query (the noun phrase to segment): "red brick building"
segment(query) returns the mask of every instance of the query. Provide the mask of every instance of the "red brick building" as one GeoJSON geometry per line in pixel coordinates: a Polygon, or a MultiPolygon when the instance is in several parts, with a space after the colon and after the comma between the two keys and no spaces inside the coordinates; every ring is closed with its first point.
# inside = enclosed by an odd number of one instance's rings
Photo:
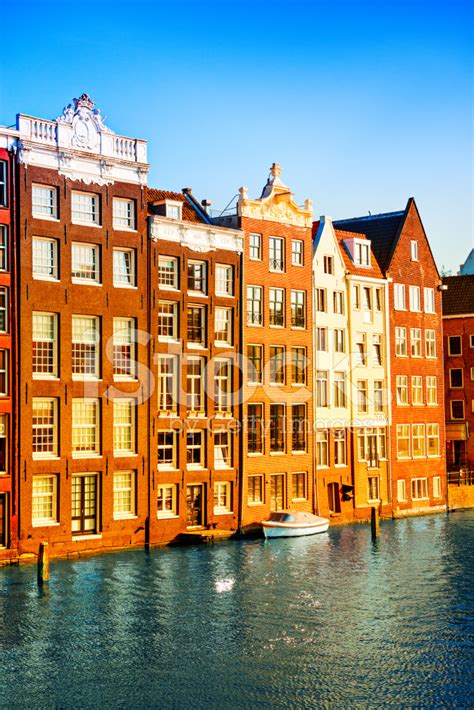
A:
{"type": "Polygon", "coordinates": [[[444,277],[443,283],[447,290],[443,291],[443,321],[445,384],[446,430],[446,455],[448,472],[452,474],[453,480],[460,471],[471,473],[474,469],[474,275],[467,274],[462,276],[444,277]]]}
{"type": "Polygon", "coordinates": [[[404,211],[338,221],[334,224],[345,231],[366,234],[371,241],[373,251],[384,276],[390,279],[388,304],[390,340],[391,422],[391,444],[392,512],[396,516],[444,509],[446,505],[446,482],[442,332],[441,280],[414,199],[410,198],[404,211]]]}

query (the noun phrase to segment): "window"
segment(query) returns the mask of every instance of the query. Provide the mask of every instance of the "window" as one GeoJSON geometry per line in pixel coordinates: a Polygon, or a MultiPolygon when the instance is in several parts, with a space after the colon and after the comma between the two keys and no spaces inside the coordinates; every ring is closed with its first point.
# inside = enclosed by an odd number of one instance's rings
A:
{"type": "Polygon", "coordinates": [[[329,439],[327,429],[318,429],[316,435],[316,450],[317,466],[321,467],[325,467],[329,466],[329,447],[328,443],[329,439]]]}
{"type": "Polygon", "coordinates": [[[135,287],[136,283],[135,268],[135,250],[131,249],[119,249],[113,248],[113,282],[115,287],[135,287]]]}
{"type": "Polygon", "coordinates": [[[158,262],[158,279],[159,287],[165,289],[178,290],[178,258],[172,257],[160,256],[158,262]]]}
{"type": "Polygon", "coordinates": [[[352,288],[353,302],[353,306],[354,310],[360,310],[360,289],[359,285],[354,284],[352,288]]]}
{"type": "Polygon", "coordinates": [[[371,322],[372,318],[372,299],[371,288],[363,287],[362,290],[362,297],[363,317],[365,323],[371,322]]]}
{"type": "Polygon", "coordinates": [[[382,310],[382,289],[380,288],[375,288],[375,308],[377,312],[381,312],[382,310]]]}
{"type": "Polygon", "coordinates": [[[420,287],[416,286],[409,286],[410,307],[410,311],[415,312],[421,312],[421,300],[420,287]]]}
{"type": "Polygon", "coordinates": [[[136,375],[135,368],[135,344],[134,340],[135,322],[135,318],[124,318],[120,317],[113,319],[113,363],[114,379],[134,379],[136,375]]]}
{"type": "Polygon", "coordinates": [[[72,521],[72,533],[77,535],[97,533],[98,527],[98,512],[99,508],[98,503],[98,476],[95,474],[88,474],[84,475],[72,475],[72,521]]]}
{"type": "Polygon", "coordinates": [[[248,368],[247,375],[247,382],[250,384],[261,384],[263,381],[263,345],[248,345],[247,348],[248,368]]]}
{"type": "Polygon", "coordinates": [[[174,430],[159,430],[157,434],[158,446],[158,470],[176,470],[178,466],[178,432],[174,430]]]}
{"type": "Polygon", "coordinates": [[[347,456],[346,433],[346,429],[334,429],[334,464],[337,466],[343,466],[347,465],[347,456]]]}
{"type": "Polygon", "coordinates": [[[428,485],[427,478],[415,478],[411,480],[412,498],[414,500],[421,500],[428,499],[428,485]]]}
{"type": "Polygon", "coordinates": [[[263,321],[262,313],[263,309],[262,299],[262,288],[257,286],[247,286],[247,325],[262,325],[263,321]]]}
{"type": "Polygon", "coordinates": [[[329,407],[328,392],[328,371],[316,370],[316,398],[318,407],[329,407]]]}
{"type": "Polygon", "coordinates": [[[331,256],[324,256],[323,259],[323,265],[324,273],[327,274],[333,275],[334,273],[334,258],[331,256]]]}
{"type": "Polygon", "coordinates": [[[32,315],[32,370],[34,378],[52,378],[58,376],[58,345],[57,322],[57,314],[52,313],[34,312],[32,315]]]}
{"type": "Polygon", "coordinates": [[[100,283],[100,271],[99,246],[81,243],[72,243],[72,279],[80,282],[85,281],[93,283],[100,283]]]}
{"type": "Polygon", "coordinates": [[[449,369],[449,383],[450,388],[463,388],[464,383],[463,382],[463,369],[461,368],[449,369]]]}
{"type": "Polygon", "coordinates": [[[471,376],[471,380],[474,380],[474,367],[471,367],[470,372],[471,376]]]}
{"type": "Polygon", "coordinates": [[[427,376],[426,380],[427,396],[427,405],[434,405],[438,404],[437,380],[437,376],[427,376]]]}
{"type": "Polygon", "coordinates": [[[178,360],[177,356],[171,355],[160,355],[158,357],[158,411],[161,413],[169,413],[177,411],[178,375],[178,360]]]}
{"type": "Polygon", "coordinates": [[[294,473],[291,475],[292,497],[292,501],[302,501],[307,499],[306,486],[306,473],[294,473]]]}
{"type": "Polygon", "coordinates": [[[413,458],[418,458],[425,457],[425,424],[412,424],[412,454],[413,458]]]}
{"type": "Polygon", "coordinates": [[[424,288],[424,309],[426,313],[435,313],[435,303],[434,288],[424,288]]]}
{"type": "Polygon", "coordinates": [[[7,396],[9,391],[8,365],[8,355],[9,351],[4,349],[0,349],[0,396],[7,396]]]}
{"type": "Polygon", "coordinates": [[[378,502],[380,499],[380,480],[379,476],[368,476],[368,502],[378,502]]]}
{"type": "Polygon", "coordinates": [[[335,314],[344,314],[344,291],[334,291],[333,296],[333,310],[335,314]]]}
{"type": "Polygon", "coordinates": [[[247,409],[248,417],[248,453],[257,454],[263,453],[263,404],[249,404],[247,409]]]}
{"type": "Polygon", "coordinates": [[[135,209],[135,201],[130,199],[117,198],[113,197],[113,225],[115,229],[136,230],[135,209]]]}
{"type": "Polygon", "coordinates": [[[270,325],[275,326],[283,327],[284,325],[285,306],[284,299],[284,289],[270,288],[269,291],[269,321],[270,325]]]}
{"type": "Polygon", "coordinates": [[[3,207],[7,206],[8,202],[7,179],[7,162],[4,160],[0,160],[0,206],[3,207]]]}
{"type": "Polygon", "coordinates": [[[270,237],[269,244],[269,258],[270,260],[269,265],[271,271],[283,272],[284,268],[284,240],[280,238],[274,237],[270,237]]]}
{"type": "Polygon", "coordinates": [[[458,356],[462,355],[462,341],[461,336],[448,336],[448,354],[451,356],[458,356]]]}
{"type": "Polygon", "coordinates": [[[441,478],[440,476],[436,476],[432,478],[433,482],[433,498],[441,498],[442,496],[441,478]]]}
{"type": "Polygon", "coordinates": [[[367,388],[367,380],[357,380],[357,411],[360,413],[365,413],[368,411],[367,388]]]}
{"type": "Polygon", "coordinates": [[[318,288],[316,290],[316,311],[326,313],[327,309],[326,289],[318,288]]]}
{"type": "Polygon", "coordinates": [[[32,453],[34,459],[45,458],[54,458],[58,456],[58,407],[56,398],[32,398],[32,453]]]}
{"type": "Polygon", "coordinates": [[[306,384],[306,348],[302,347],[295,347],[291,349],[291,383],[295,385],[302,385],[306,384]]]}
{"type": "Polygon", "coordinates": [[[291,325],[295,328],[306,328],[306,292],[293,290],[291,292],[291,325]]]}
{"type": "Polygon", "coordinates": [[[159,519],[176,517],[178,515],[177,498],[178,500],[177,491],[177,484],[158,484],[157,509],[157,516],[159,519]]]}
{"type": "Polygon", "coordinates": [[[357,456],[359,461],[366,461],[366,438],[365,433],[363,429],[357,429],[357,456]]]}
{"type": "Polygon", "coordinates": [[[248,505],[255,505],[263,503],[263,475],[253,475],[248,477],[247,481],[247,485],[248,505]]]}
{"type": "Polygon", "coordinates": [[[98,399],[78,399],[72,399],[72,450],[73,456],[79,457],[100,455],[100,405],[98,399]]]}
{"type": "Polygon", "coordinates": [[[292,240],[292,265],[297,266],[303,266],[304,260],[304,255],[303,248],[304,244],[302,240],[292,240]]]}
{"type": "Polygon", "coordinates": [[[417,328],[411,328],[410,331],[411,357],[422,357],[421,333],[421,329],[417,328]]]}
{"type": "Polygon", "coordinates": [[[203,306],[188,306],[188,344],[191,343],[205,347],[206,343],[206,312],[203,306]]]}
{"type": "Polygon", "coordinates": [[[435,423],[431,424],[426,424],[427,440],[427,449],[428,457],[435,457],[439,456],[439,424],[435,423]]]}
{"type": "Polygon", "coordinates": [[[406,296],[405,285],[394,283],[394,304],[395,310],[406,310],[406,296]]]}
{"type": "Polygon", "coordinates": [[[8,469],[8,448],[9,422],[7,414],[0,414],[0,473],[5,473],[8,469]]]}
{"type": "Polygon", "coordinates": [[[231,489],[233,485],[229,482],[223,482],[219,481],[214,483],[214,507],[213,511],[215,515],[232,513],[231,489]]]}
{"type": "Polygon", "coordinates": [[[418,242],[415,240],[411,240],[410,244],[411,258],[412,261],[418,261],[418,242]]]}
{"type": "Polygon", "coordinates": [[[334,348],[335,352],[344,353],[345,351],[345,333],[343,329],[334,329],[334,348]]]}
{"type": "Polygon", "coordinates": [[[397,481],[397,497],[398,501],[403,502],[407,500],[406,493],[406,483],[405,479],[401,479],[397,481]]]}
{"type": "Polygon", "coordinates": [[[318,352],[328,352],[328,336],[327,338],[328,331],[326,327],[316,327],[316,348],[318,352]]]}
{"type": "Polygon", "coordinates": [[[370,243],[362,243],[355,241],[355,255],[354,262],[359,265],[364,266],[370,266],[370,243]]]}
{"type": "Polygon", "coordinates": [[[32,184],[32,212],[33,216],[43,219],[58,219],[57,187],[36,184],[32,184]]]}
{"type": "Polygon", "coordinates": [[[57,475],[46,475],[44,476],[33,476],[32,483],[32,523],[33,527],[49,525],[54,524],[58,522],[57,487],[57,475]]]}
{"type": "Polygon", "coordinates": [[[396,356],[403,357],[407,356],[407,332],[405,327],[396,327],[395,330],[396,352],[396,356]]]}
{"type": "Polygon", "coordinates": [[[451,412],[451,418],[454,420],[463,420],[465,416],[464,409],[464,400],[453,400],[450,402],[451,412]]]}
{"type": "Polygon", "coordinates": [[[334,378],[333,382],[334,386],[334,407],[346,407],[346,376],[345,372],[339,371],[334,371],[334,378]]]}
{"type": "Polygon", "coordinates": [[[412,398],[412,405],[417,406],[424,404],[423,399],[423,393],[422,376],[412,376],[411,380],[412,398]]]}
{"type": "Polygon", "coordinates": [[[121,519],[135,517],[136,511],[135,497],[136,475],[134,471],[118,471],[113,473],[113,509],[114,519],[121,519]]]}
{"type": "Polygon", "coordinates": [[[99,195],[90,193],[80,192],[72,192],[72,221],[76,223],[81,223],[90,225],[93,224],[100,225],[99,200],[99,195]]]}
{"type": "Polygon", "coordinates": [[[383,412],[383,381],[374,381],[374,410],[377,414],[383,412]]]}
{"type": "Polygon", "coordinates": [[[251,260],[262,260],[262,251],[261,246],[262,238],[260,234],[250,234],[249,249],[249,255],[251,260]]]}
{"type": "Polygon", "coordinates": [[[366,346],[366,333],[356,333],[356,340],[355,365],[367,365],[366,346]]]}
{"type": "Polygon", "coordinates": [[[8,305],[8,299],[9,291],[8,287],[0,287],[0,333],[7,333],[9,330],[8,305]]]}
{"type": "Polygon", "coordinates": [[[334,514],[339,514],[341,511],[341,499],[339,489],[339,484],[335,482],[329,483],[327,485],[328,503],[329,511],[334,514]]]}
{"type": "Polygon", "coordinates": [[[306,452],[306,408],[305,404],[292,404],[292,452],[306,452]]]}
{"type": "Polygon", "coordinates": [[[221,431],[216,431],[214,434],[214,467],[217,469],[230,468],[232,465],[231,438],[231,432],[226,430],[221,431]]]}
{"type": "Polygon", "coordinates": [[[215,412],[219,415],[230,414],[231,410],[231,397],[232,399],[231,387],[232,361],[228,359],[214,359],[214,392],[215,412]]]}
{"type": "Polygon", "coordinates": [[[216,267],[216,294],[223,296],[234,296],[234,290],[233,267],[229,265],[218,265],[216,267]]]}
{"type": "Polygon", "coordinates": [[[113,435],[114,455],[130,455],[136,453],[136,438],[135,433],[136,407],[136,403],[134,399],[126,398],[116,398],[113,402],[113,435]]]}
{"type": "Polygon", "coordinates": [[[205,295],[207,292],[207,266],[206,262],[196,261],[188,261],[188,290],[205,295]]]}
{"type": "Polygon", "coordinates": [[[397,405],[408,405],[408,376],[404,375],[396,375],[396,389],[397,405]]]}
{"type": "Polygon", "coordinates": [[[427,329],[425,332],[425,353],[427,358],[436,358],[436,335],[435,330],[427,329]]]}
{"type": "Polygon", "coordinates": [[[59,276],[58,263],[58,243],[56,239],[51,239],[34,237],[32,247],[32,265],[33,277],[37,279],[48,280],[57,280],[59,276]]]}
{"type": "Polygon", "coordinates": [[[233,309],[216,307],[215,312],[215,343],[221,345],[232,346],[233,342],[232,332],[233,328],[233,309]]]}
{"type": "Polygon", "coordinates": [[[158,339],[162,341],[176,340],[178,336],[178,315],[177,302],[158,301],[158,339]]]}
{"type": "Polygon", "coordinates": [[[285,408],[283,404],[270,404],[270,452],[285,452],[285,408]]]}
{"type": "Polygon", "coordinates": [[[166,200],[165,205],[165,209],[166,217],[170,219],[175,219],[180,220],[182,217],[182,203],[174,203],[166,200]]]}
{"type": "Polygon", "coordinates": [[[8,231],[6,225],[0,225],[0,271],[8,271],[8,231]]]}
{"type": "Polygon", "coordinates": [[[382,336],[378,334],[373,336],[373,364],[376,366],[382,366],[382,336]]]}
{"type": "Polygon", "coordinates": [[[474,348],[474,335],[470,335],[469,338],[470,336],[470,348],[474,348]]]}
{"type": "Polygon", "coordinates": [[[410,426],[405,424],[398,424],[396,428],[397,442],[397,458],[401,459],[410,457],[410,426]]]}
{"type": "Polygon", "coordinates": [[[205,432],[202,430],[196,430],[192,431],[188,431],[186,435],[187,468],[204,468],[205,464],[204,446],[205,438],[205,432]]]}
{"type": "Polygon", "coordinates": [[[72,374],[84,378],[96,378],[100,376],[99,371],[99,347],[100,329],[99,318],[94,316],[77,316],[72,315],[72,374]]]}
{"type": "Polygon", "coordinates": [[[270,383],[275,384],[285,384],[285,348],[282,346],[272,346],[270,349],[270,383]]]}
{"type": "Polygon", "coordinates": [[[186,360],[186,402],[188,412],[200,413],[204,413],[204,406],[203,377],[205,361],[200,357],[188,357],[186,360]]]}

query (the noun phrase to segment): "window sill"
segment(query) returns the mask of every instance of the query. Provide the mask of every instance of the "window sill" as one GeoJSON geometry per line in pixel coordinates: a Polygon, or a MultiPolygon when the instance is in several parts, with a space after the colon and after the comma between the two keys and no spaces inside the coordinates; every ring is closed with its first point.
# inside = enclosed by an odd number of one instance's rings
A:
{"type": "Polygon", "coordinates": [[[341,469],[343,468],[347,468],[348,464],[346,463],[342,463],[344,464],[334,464],[335,468],[341,469]]]}
{"type": "Polygon", "coordinates": [[[113,378],[114,382],[133,382],[135,383],[139,381],[136,377],[128,376],[114,375],[113,378]]]}
{"type": "Polygon", "coordinates": [[[32,218],[35,219],[43,220],[51,222],[59,223],[60,222],[59,218],[46,215],[42,214],[41,215],[36,213],[32,212],[32,218]]]}
{"type": "Polygon", "coordinates": [[[159,419],[160,418],[168,418],[177,417],[177,411],[174,411],[168,410],[166,411],[162,411],[158,412],[159,419]]]}
{"type": "Polygon", "coordinates": [[[208,294],[203,293],[203,292],[188,290],[187,292],[188,296],[190,296],[193,298],[208,298],[208,294]]]}
{"type": "Polygon", "coordinates": [[[216,292],[215,295],[220,298],[229,298],[233,299],[235,295],[227,293],[222,293],[216,292]]]}
{"type": "Polygon", "coordinates": [[[307,500],[307,498],[305,497],[303,498],[292,498],[291,501],[293,503],[302,502],[306,502],[307,500]]]}
{"type": "Polygon", "coordinates": [[[214,470],[217,471],[228,471],[233,470],[233,466],[229,465],[214,465],[214,470]]]}
{"type": "Polygon", "coordinates": [[[35,522],[32,522],[32,527],[34,528],[53,527],[61,525],[59,521],[39,521],[35,522]]]}
{"type": "Polygon", "coordinates": [[[138,456],[139,455],[135,452],[115,452],[114,451],[113,456],[115,459],[120,458],[133,458],[138,456]]]}
{"type": "Polygon", "coordinates": [[[75,382],[102,382],[102,378],[97,377],[93,376],[85,376],[76,374],[72,374],[72,380],[75,382]]]}
{"type": "Polygon", "coordinates": [[[213,513],[215,515],[213,516],[224,515],[229,515],[233,513],[233,511],[232,510],[214,509],[213,513]]]}
{"type": "Polygon", "coordinates": [[[32,276],[34,281],[35,280],[44,281],[52,283],[60,283],[60,279],[58,278],[53,277],[49,277],[45,275],[38,275],[33,273],[32,276]]]}
{"type": "Polygon", "coordinates": [[[81,285],[98,287],[102,287],[102,283],[100,283],[96,281],[86,279],[82,279],[72,278],[71,283],[75,285],[81,285]]]}
{"type": "Polygon", "coordinates": [[[157,519],[160,520],[179,519],[179,515],[175,513],[168,513],[170,514],[164,513],[159,513],[158,511],[157,515],[157,519]]]}
{"type": "Polygon", "coordinates": [[[258,457],[263,456],[263,452],[248,452],[247,455],[249,457],[258,457]]]}
{"type": "Polygon", "coordinates": [[[72,536],[72,540],[73,542],[77,542],[91,540],[98,540],[102,539],[102,534],[100,533],[98,534],[94,534],[74,535],[72,536]]]}
{"type": "Polygon", "coordinates": [[[73,459],[99,459],[103,457],[101,456],[103,455],[92,452],[86,452],[74,453],[74,451],[71,455],[73,459]]]}
{"type": "Polygon", "coordinates": [[[73,220],[72,218],[71,223],[73,225],[84,227],[92,227],[101,229],[103,225],[93,222],[85,221],[73,220]]]}
{"type": "Polygon", "coordinates": [[[37,373],[33,373],[32,375],[32,379],[36,381],[42,381],[55,382],[53,381],[59,382],[60,378],[56,376],[52,376],[44,374],[37,373]]]}
{"type": "Polygon", "coordinates": [[[256,502],[248,502],[247,505],[249,507],[256,507],[264,505],[264,503],[263,501],[260,501],[256,502]]]}
{"type": "Polygon", "coordinates": [[[158,288],[159,290],[168,291],[175,293],[179,293],[180,291],[177,287],[166,285],[158,284],[158,288]]]}
{"type": "Polygon", "coordinates": [[[187,465],[186,468],[189,471],[203,472],[207,472],[208,469],[199,465],[194,465],[190,464],[192,465],[187,465]]]}
{"type": "Polygon", "coordinates": [[[291,455],[302,456],[300,455],[304,455],[308,452],[305,450],[303,451],[291,451],[291,455]]]}
{"type": "Polygon", "coordinates": [[[114,281],[113,286],[115,288],[120,288],[128,290],[138,290],[138,287],[135,285],[119,283],[115,283],[114,281]]]}
{"type": "Polygon", "coordinates": [[[282,330],[286,327],[283,325],[269,324],[269,328],[271,329],[282,330]]]}
{"type": "Polygon", "coordinates": [[[181,341],[180,340],[179,338],[170,337],[164,336],[158,336],[158,342],[163,343],[169,343],[177,345],[179,345],[181,341]]]}
{"type": "Polygon", "coordinates": [[[228,342],[216,341],[214,341],[214,346],[217,348],[232,348],[235,346],[234,345],[228,342]]]}
{"type": "Polygon", "coordinates": [[[44,455],[32,453],[32,459],[35,461],[56,461],[60,460],[60,457],[56,455],[44,455]]]}
{"type": "Polygon", "coordinates": [[[283,451],[274,451],[269,453],[270,456],[280,456],[285,455],[285,451],[281,450],[283,451]]]}
{"type": "Polygon", "coordinates": [[[117,521],[122,520],[132,520],[137,519],[138,516],[134,514],[119,514],[115,515],[114,513],[113,520],[117,521]]]}
{"type": "Polygon", "coordinates": [[[246,327],[255,328],[261,328],[263,327],[263,323],[248,323],[247,321],[246,326],[246,327]]]}
{"type": "Polygon", "coordinates": [[[187,348],[189,349],[202,350],[207,350],[206,345],[204,345],[201,343],[189,342],[188,340],[187,344],[187,348]]]}
{"type": "Polygon", "coordinates": [[[179,469],[174,466],[162,466],[158,465],[157,469],[158,473],[179,473],[179,469]]]}
{"type": "Polygon", "coordinates": [[[121,225],[120,226],[113,224],[113,230],[117,232],[136,233],[134,234],[138,233],[136,228],[128,227],[121,225]]]}

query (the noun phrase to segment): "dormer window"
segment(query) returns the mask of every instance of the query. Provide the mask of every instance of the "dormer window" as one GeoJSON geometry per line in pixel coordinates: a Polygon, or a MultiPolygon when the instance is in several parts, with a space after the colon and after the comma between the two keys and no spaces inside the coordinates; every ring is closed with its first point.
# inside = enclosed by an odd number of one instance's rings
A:
{"type": "Polygon", "coordinates": [[[181,220],[182,218],[182,203],[178,202],[167,201],[165,203],[165,212],[167,218],[181,220]]]}
{"type": "Polygon", "coordinates": [[[355,241],[355,245],[354,258],[354,263],[361,266],[370,266],[370,245],[367,243],[355,241]]]}

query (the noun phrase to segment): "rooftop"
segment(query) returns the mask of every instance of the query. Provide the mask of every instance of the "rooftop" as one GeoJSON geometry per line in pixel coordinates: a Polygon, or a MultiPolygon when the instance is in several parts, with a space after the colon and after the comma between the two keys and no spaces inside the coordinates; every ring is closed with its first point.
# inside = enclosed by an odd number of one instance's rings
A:
{"type": "Polygon", "coordinates": [[[447,286],[447,290],[442,292],[443,311],[443,315],[461,315],[474,314],[474,275],[467,274],[465,275],[443,277],[443,284],[447,286]]]}

